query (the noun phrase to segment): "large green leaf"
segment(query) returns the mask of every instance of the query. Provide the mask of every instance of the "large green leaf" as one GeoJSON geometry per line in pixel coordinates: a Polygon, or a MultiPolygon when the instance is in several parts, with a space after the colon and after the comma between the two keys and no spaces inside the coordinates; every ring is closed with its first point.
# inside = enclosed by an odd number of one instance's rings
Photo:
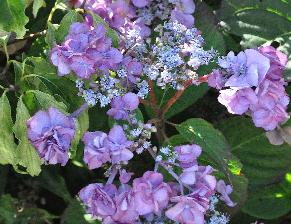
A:
{"type": "Polygon", "coordinates": [[[234,198],[240,205],[244,202],[246,198],[246,191],[248,183],[247,179],[243,176],[240,170],[242,166],[239,160],[234,156],[232,154],[229,146],[221,132],[214,128],[211,124],[206,121],[202,119],[196,118],[192,118],[176,126],[176,128],[182,137],[188,142],[197,144],[202,147],[203,151],[207,156],[206,158],[212,163],[214,163],[218,170],[223,173],[226,179],[233,185],[234,189],[234,198]]]}
{"type": "Polygon", "coordinates": [[[36,17],[39,10],[41,8],[46,6],[46,4],[45,0],[34,0],[33,3],[33,16],[36,17]]]}
{"type": "Polygon", "coordinates": [[[2,195],[0,198],[0,223],[11,224],[15,223],[14,222],[15,208],[13,204],[13,198],[9,195],[2,195]]]}
{"type": "Polygon", "coordinates": [[[52,107],[56,108],[62,112],[66,112],[67,110],[67,109],[66,105],[62,102],[57,101],[54,96],[51,95],[37,90],[30,90],[29,92],[33,93],[41,109],[47,110],[51,107],[52,107]]]}
{"type": "Polygon", "coordinates": [[[205,48],[207,49],[211,49],[212,47],[216,50],[221,54],[225,54],[225,43],[223,35],[218,29],[217,22],[218,24],[218,22],[213,11],[203,2],[199,1],[196,5],[195,20],[195,25],[202,33],[202,35],[205,41],[205,48]]]}
{"type": "Polygon", "coordinates": [[[61,171],[60,170],[50,169],[44,169],[39,178],[41,186],[56,195],[64,199],[64,201],[68,202],[73,199],[72,198],[68,190],[64,179],[57,171],[61,171]]]}
{"type": "Polygon", "coordinates": [[[10,32],[14,32],[16,33],[18,38],[20,38],[24,36],[26,32],[25,26],[29,20],[28,21],[28,17],[25,15],[26,1],[24,0],[1,0],[0,3],[0,30],[10,32]]]}
{"type": "Polygon", "coordinates": [[[0,164],[15,164],[16,162],[16,152],[17,154],[16,148],[16,144],[14,143],[13,130],[12,131],[13,124],[11,116],[11,110],[9,102],[7,97],[5,93],[4,93],[0,99],[0,121],[1,125],[0,134],[0,155],[1,153],[0,160],[0,164]]]}
{"type": "Polygon", "coordinates": [[[30,117],[30,115],[23,101],[21,96],[20,98],[17,105],[16,114],[16,121],[13,130],[17,139],[19,140],[19,145],[17,146],[18,154],[18,164],[26,168],[26,172],[32,176],[37,176],[41,171],[41,161],[35,149],[30,143],[28,140],[27,135],[27,129],[26,122],[30,117]]]}
{"type": "Polygon", "coordinates": [[[85,212],[79,201],[73,199],[65,210],[62,219],[63,222],[61,223],[68,224],[80,224],[80,223],[84,224],[89,223],[85,220],[84,216],[85,212]]]}
{"type": "Polygon", "coordinates": [[[10,195],[6,194],[7,195],[2,195],[0,198],[0,223],[3,224],[43,224],[52,223],[52,220],[56,218],[57,217],[49,213],[45,210],[35,207],[31,207],[31,204],[29,207],[25,207],[23,202],[19,201],[16,199],[11,197],[10,195]]]}
{"type": "Polygon", "coordinates": [[[291,173],[286,174],[286,179],[280,183],[260,188],[258,188],[250,193],[249,198],[243,208],[243,211],[250,215],[260,218],[267,219],[275,219],[287,214],[291,211],[291,181],[287,177],[291,175],[291,173]]]}
{"type": "Polygon", "coordinates": [[[70,152],[70,158],[73,159],[76,155],[78,148],[79,143],[82,138],[84,134],[89,128],[89,117],[88,110],[86,110],[82,112],[76,121],[76,133],[73,141],[72,144],[70,152]]]}
{"type": "Polygon", "coordinates": [[[243,172],[248,178],[250,187],[256,188],[260,185],[263,185],[275,183],[281,180],[283,176],[291,166],[291,151],[290,146],[286,145],[278,146],[271,145],[268,140],[263,129],[256,128],[251,120],[247,118],[231,118],[221,122],[217,125],[224,134],[231,146],[232,153],[238,157],[243,164],[243,172]]]}
{"type": "MultiPolygon", "coordinates": [[[[208,86],[205,84],[197,86],[191,86],[186,89],[183,93],[182,95],[173,105],[167,112],[165,116],[167,117],[165,118],[169,118],[181,112],[193,104],[199,99],[204,96],[208,89],[208,86]]],[[[170,90],[169,92],[170,94],[167,94],[164,101],[166,102],[170,95],[172,96],[176,90],[170,90]]]]}
{"type": "MultiPolygon", "coordinates": [[[[275,0],[255,0],[251,1],[247,0],[226,0],[222,2],[222,6],[218,13],[219,17],[224,23],[224,27],[230,32],[243,38],[242,43],[241,43],[245,48],[258,46],[266,43],[270,44],[272,41],[276,41],[280,42],[282,46],[279,49],[284,51],[290,58],[291,19],[290,15],[291,7],[291,1],[275,0]]],[[[289,61],[287,73],[286,74],[291,77],[291,65],[289,61]]]]}

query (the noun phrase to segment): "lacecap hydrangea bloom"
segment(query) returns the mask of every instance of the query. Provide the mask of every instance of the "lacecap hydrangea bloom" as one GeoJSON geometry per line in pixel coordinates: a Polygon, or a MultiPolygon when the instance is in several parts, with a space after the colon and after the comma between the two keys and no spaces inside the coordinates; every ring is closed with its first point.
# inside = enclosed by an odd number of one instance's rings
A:
{"type": "MultiPolygon", "coordinates": [[[[181,223],[198,224],[204,224],[209,211],[214,211],[214,206],[211,204],[214,196],[216,195],[229,206],[235,206],[235,203],[230,199],[229,195],[232,191],[232,187],[221,180],[219,182],[212,174],[213,170],[211,166],[199,166],[197,159],[201,153],[201,148],[197,145],[183,145],[175,147],[176,157],[182,170],[194,167],[192,176],[185,177],[189,181],[182,181],[183,174],[175,176],[179,182],[166,182],[161,174],[156,171],[146,171],[143,176],[132,180],[132,187],[129,183],[133,174],[123,170],[119,170],[121,185],[118,187],[112,184],[113,179],[109,178],[111,180],[104,185],[99,183],[91,184],[83,188],[79,193],[79,197],[89,214],[96,218],[101,219],[103,223],[138,223],[149,222],[154,223],[166,217],[171,220],[181,223]]],[[[167,163],[162,159],[157,159],[157,164],[163,166],[167,163]]],[[[223,216],[216,212],[216,219],[223,216]]],[[[172,170],[171,165],[166,168],[172,170]]],[[[162,150],[166,153],[170,152],[162,150]]]]}
{"type": "Polygon", "coordinates": [[[75,134],[75,123],[73,119],[65,115],[55,108],[49,108],[49,111],[39,111],[32,117],[27,121],[28,134],[28,138],[37,151],[40,157],[44,161],[49,164],[56,164],[60,163],[62,166],[66,165],[69,158],[68,152],[70,148],[70,146],[75,134]]]}
{"type": "Polygon", "coordinates": [[[287,107],[289,103],[289,97],[285,90],[286,83],[283,77],[283,72],[287,63],[287,56],[270,46],[254,49],[248,49],[243,52],[240,52],[236,57],[232,51],[225,57],[221,58],[218,62],[220,69],[214,71],[208,78],[208,85],[220,90],[220,94],[217,100],[226,107],[231,114],[249,114],[252,118],[256,126],[263,128],[267,131],[274,130],[277,126],[286,121],[289,117],[287,111],[287,107]]]}

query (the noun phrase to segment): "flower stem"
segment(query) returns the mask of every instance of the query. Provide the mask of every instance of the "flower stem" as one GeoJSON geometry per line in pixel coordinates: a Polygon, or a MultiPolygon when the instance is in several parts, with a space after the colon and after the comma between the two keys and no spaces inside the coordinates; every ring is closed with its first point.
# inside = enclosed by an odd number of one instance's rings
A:
{"type": "Polygon", "coordinates": [[[111,173],[106,183],[107,184],[112,184],[118,172],[118,170],[116,166],[113,166],[111,172],[111,173]]]}
{"type": "Polygon", "coordinates": [[[162,114],[165,114],[172,106],[182,95],[186,89],[188,87],[192,84],[192,80],[189,80],[185,82],[183,86],[183,89],[180,90],[176,92],[176,94],[171,98],[169,100],[162,110],[162,114]]]}
{"type": "Polygon", "coordinates": [[[88,109],[89,105],[86,103],[84,104],[83,104],[80,108],[73,112],[70,116],[71,118],[75,118],[79,117],[81,113],[87,109],[88,109]]]}
{"type": "Polygon", "coordinates": [[[150,89],[150,101],[152,108],[154,111],[157,117],[160,117],[160,110],[158,106],[158,102],[156,97],[154,88],[154,84],[152,80],[149,80],[148,82],[150,89]]]}

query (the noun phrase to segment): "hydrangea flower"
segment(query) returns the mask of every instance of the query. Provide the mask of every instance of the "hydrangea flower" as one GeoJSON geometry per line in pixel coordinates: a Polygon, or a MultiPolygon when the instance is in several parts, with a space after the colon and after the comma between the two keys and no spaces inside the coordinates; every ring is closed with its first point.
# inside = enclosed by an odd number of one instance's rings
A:
{"type": "Polygon", "coordinates": [[[66,164],[69,158],[68,153],[70,146],[75,134],[75,124],[73,119],[65,115],[55,108],[49,108],[49,111],[39,111],[32,117],[27,121],[28,134],[28,138],[33,145],[37,151],[41,159],[45,161],[49,164],[55,164],[59,163],[63,166],[66,164]]]}
{"type": "MultiPolygon", "coordinates": [[[[116,195],[114,199],[116,204],[116,209],[117,207],[116,213],[107,221],[111,220],[115,223],[135,223],[135,222],[139,217],[138,213],[136,209],[135,199],[134,196],[135,196],[133,190],[129,187],[125,187],[125,189],[119,189],[119,193],[116,195]]],[[[112,223],[113,222],[108,222],[108,223],[112,223]]],[[[105,222],[108,220],[104,220],[105,222]]]]}
{"type": "Polygon", "coordinates": [[[136,110],[139,104],[139,100],[137,95],[133,93],[127,93],[123,96],[122,96],[114,98],[112,102],[111,103],[111,108],[112,109],[108,110],[107,114],[117,120],[126,120],[128,117],[128,113],[133,111],[136,110]]]}
{"type": "Polygon", "coordinates": [[[229,52],[228,55],[224,58],[219,59],[218,64],[224,69],[225,69],[230,76],[224,85],[233,88],[240,88],[257,87],[264,79],[270,67],[270,60],[256,50],[252,49],[248,49],[243,52],[240,52],[236,57],[233,52],[229,52]]]}
{"type": "Polygon", "coordinates": [[[173,198],[172,197],[171,201],[176,203],[176,205],[175,205],[166,211],[166,216],[170,219],[176,222],[181,223],[189,224],[191,223],[200,224],[204,224],[204,215],[207,210],[202,206],[200,205],[199,201],[196,201],[194,197],[188,196],[178,196],[173,198]]]}
{"type": "Polygon", "coordinates": [[[96,217],[98,216],[104,218],[114,215],[116,211],[116,206],[114,201],[113,198],[117,190],[115,186],[111,184],[107,185],[105,185],[98,183],[93,183],[95,184],[90,184],[82,189],[79,193],[79,197],[83,203],[86,207],[87,212],[93,216],[96,217]]]}
{"type": "Polygon", "coordinates": [[[110,153],[111,159],[112,164],[114,164],[122,162],[126,162],[132,158],[133,157],[133,153],[129,150],[129,148],[132,144],[132,142],[128,140],[121,126],[117,125],[115,125],[110,131],[107,137],[104,141],[104,147],[108,148],[110,153]]]}
{"type": "Polygon", "coordinates": [[[69,33],[66,37],[64,43],[53,48],[50,57],[53,64],[58,67],[58,71],[60,75],[67,75],[73,70],[79,78],[84,79],[89,79],[96,71],[98,69],[105,72],[109,69],[117,68],[117,65],[122,61],[123,57],[121,53],[116,49],[112,47],[112,43],[111,39],[106,36],[106,30],[104,25],[100,24],[94,28],[90,23],[86,22],[81,23],[77,22],[72,24],[70,27],[69,33]]]}
{"type": "Polygon", "coordinates": [[[96,132],[86,132],[83,137],[83,141],[85,145],[84,152],[84,162],[88,165],[89,169],[95,169],[100,167],[105,163],[111,161],[110,154],[108,148],[104,147],[104,141],[107,137],[107,134],[103,132],[98,131],[96,132]]]}
{"type": "Polygon", "coordinates": [[[197,165],[197,158],[201,155],[202,151],[201,147],[197,145],[193,144],[191,145],[184,145],[175,147],[174,149],[176,152],[178,156],[177,157],[178,160],[181,168],[186,168],[194,166],[192,165],[197,165]]]}
{"type": "Polygon", "coordinates": [[[231,186],[230,185],[226,185],[224,181],[223,180],[219,180],[216,185],[216,188],[217,192],[221,194],[220,200],[224,201],[229,207],[233,207],[237,204],[235,203],[229,198],[229,194],[231,194],[233,190],[231,186]]]}
{"type": "Polygon", "coordinates": [[[236,57],[232,51],[225,57],[219,60],[220,70],[214,70],[208,78],[208,85],[220,90],[220,94],[217,100],[226,107],[230,113],[241,115],[245,113],[249,114],[252,118],[256,127],[264,128],[267,131],[272,131],[280,124],[287,120],[289,116],[286,110],[289,103],[289,98],[284,86],[286,85],[283,78],[283,74],[287,61],[287,56],[270,46],[257,49],[248,49],[243,52],[240,52],[236,57]]]}
{"type": "Polygon", "coordinates": [[[133,190],[135,195],[135,199],[136,209],[139,215],[148,215],[152,213],[159,215],[161,214],[161,210],[167,207],[169,200],[169,196],[171,192],[171,188],[163,181],[163,176],[159,173],[151,171],[147,171],[141,178],[136,178],[133,182],[133,190]]]}

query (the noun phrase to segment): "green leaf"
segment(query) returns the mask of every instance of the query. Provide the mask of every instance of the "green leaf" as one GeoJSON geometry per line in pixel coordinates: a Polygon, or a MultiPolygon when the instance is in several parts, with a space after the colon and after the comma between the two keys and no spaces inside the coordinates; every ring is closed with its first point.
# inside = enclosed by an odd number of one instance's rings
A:
{"type": "Polygon", "coordinates": [[[56,33],[57,27],[49,22],[48,23],[48,27],[47,32],[45,38],[45,42],[48,44],[49,48],[53,48],[56,44],[56,33]]]}
{"type": "Polygon", "coordinates": [[[16,162],[16,152],[17,154],[16,148],[16,144],[14,143],[13,130],[12,131],[13,124],[11,116],[11,110],[9,102],[7,97],[5,93],[4,93],[0,99],[0,106],[1,110],[0,111],[0,121],[1,125],[0,134],[0,164],[15,164],[16,162]]]}
{"type": "Polygon", "coordinates": [[[70,10],[63,18],[60,23],[60,25],[57,31],[56,32],[56,39],[58,43],[59,43],[63,42],[69,31],[71,24],[75,22],[82,22],[83,19],[81,15],[77,12],[73,10],[70,10]]]}
{"type": "MultiPolygon", "coordinates": [[[[250,1],[248,0],[243,0],[239,1],[235,0],[228,0],[226,1],[222,1],[222,6],[218,13],[220,19],[224,22],[224,26],[227,31],[243,38],[241,44],[246,48],[256,47],[265,44],[270,44],[274,41],[277,41],[282,44],[280,50],[284,50],[291,60],[290,52],[291,20],[290,14],[291,8],[291,1],[257,0],[250,1]]],[[[289,61],[287,72],[287,77],[291,76],[291,64],[289,61]]]]}
{"type": "Polygon", "coordinates": [[[33,73],[37,75],[39,75],[43,77],[52,78],[57,78],[57,74],[56,67],[54,66],[49,62],[43,58],[41,57],[30,57],[26,59],[26,60],[30,61],[33,65],[33,73]]]}
{"type": "Polygon", "coordinates": [[[32,207],[29,205],[30,207],[25,207],[26,204],[13,198],[9,195],[2,195],[0,198],[0,223],[7,224],[43,224],[52,223],[51,221],[57,217],[51,214],[50,214],[45,210],[36,207],[32,207]]]}
{"type": "Polygon", "coordinates": [[[165,116],[167,119],[172,117],[177,114],[181,112],[192,105],[199,99],[205,95],[208,90],[208,86],[205,84],[201,84],[203,85],[195,86],[191,86],[186,89],[183,93],[182,95],[173,105],[167,112],[165,115],[165,116]]]}
{"type": "Polygon", "coordinates": [[[195,21],[195,25],[201,32],[202,30],[202,35],[205,41],[205,46],[203,46],[207,49],[211,49],[212,47],[216,50],[221,54],[225,54],[225,43],[223,35],[218,29],[218,22],[213,11],[208,7],[206,3],[202,2],[198,2],[196,5],[195,21]]]}
{"type": "Polygon", "coordinates": [[[89,126],[89,117],[88,110],[84,110],[78,118],[76,124],[76,133],[74,139],[72,143],[72,146],[70,152],[70,157],[71,159],[75,157],[76,155],[79,143],[85,132],[88,130],[89,126]]]}
{"type": "Polygon", "coordinates": [[[223,132],[231,146],[232,153],[238,157],[243,164],[242,172],[247,176],[251,188],[257,188],[262,185],[271,184],[280,181],[282,177],[291,166],[290,162],[291,160],[290,146],[286,145],[278,146],[271,145],[268,140],[263,129],[256,128],[251,120],[247,118],[237,118],[230,118],[219,123],[218,126],[222,132],[223,132]]]}
{"type": "Polygon", "coordinates": [[[30,143],[28,140],[27,135],[27,129],[26,122],[30,117],[30,115],[27,109],[22,100],[21,96],[17,104],[16,115],[16,121],[13,130],[17,139],[19,140],[19,145],[17,146],[18,156],[18,164],[24,167],[26,167],[26,172],[32,176],[37,176],[41,171],[41,161],[35,149],[30,143]]]}
{"type": "Polygon", "coordinates": [[[66,112],[67,110],[67,109],[66,105],[62,102],[57,101],[53,96],[43,92],[36,90],[30,90],[29,92],[33,93],[35,95],[36,99],[39,104],[41,109],[47,110],[51,107],[57,108],[58,109],[62,112],[66,112]]]}
{"type": "Polygon", "coordinates": [[[291,187],[291,183],[284,180],[283,182],[269,186],[258,188],[250,193],[249,198],[243,208],[244,212],[252,216],[263,219],[274,219],[278,218],[287,214],[291,211],[291,193],[290,191],[291,187]]]}
{"type": "MultiPolygon", "coordinates": [[[[192,105],[199,99],[205,95],[205,94],[208,90],[207,84],[203,84],[198,86],[193,85],[189,87],[184,91],[182,95],[172,106],[167,112],[164,116],[168,119],[176,115],[192,105]]],[[[155,94],[157,98],[158,104],[162,106],[161,107],[165,106],[169,99],[174,96],[177,91],[177,90],[174,89],[169,87],[168,89],[164,89],[164,90],[159,87],[155,86],[155,94]]],[[[150,107],[146,107],[146,111],[151,118],[152,118],[156,117],[154,113],[150,107]]]]}
{"type": "Polygon", "coordinates": [[[26,31],[25,26],[28,22],[29,20],[25,13],[26,4],[25,0],[1,0],[0,3],[0,30],[1,30],[9,32],[14,32],[16,33],[18,38],[22,38],[25,35],[26,31]]]}
{"type": "Polygon", "coordinates": [[[72,198],[67,188],[64,178],[54,169],[44,169],[39,177],[40,182],[41,186],[59,197],[64,199],[64,201],[68,202],[72,200],[72,198]]]}
{"type": "Polygon", "coordinates": [[[112,43],[113,47],[118,48],[119,44],[119,38],[117,32],[111,28],[110,27],[104,20],[104,19],[99,16],[96,14],[92,12],[89,13],[92,15],[95,25],[99,24],[103,24],[105,27],[107,31],[106,35],[112,39],[112,43]]]}
{"type": "Polygon", "coordinates": [[[84,217],[85,212],[79,201],[75,200],[72,200],[68,207],[65,210],[62,219],[64,224],[78,224],[82,223],[83,224],[87,223],[84,217]]]}
{"type": "Polygon", "coordinates": [[[40,8],[45,7],[46,7],[46,2],[43,0],[34,0],[33,3],[33,16],[36,17],[38,12],[40,8]]]}
{"type": "Polygon", "coordinates": [[[15,208],[13,204],[13,198],[9,195],[2,195],[0,198],[0,223],[11,224],[15,223],[14,222],[15,208]]]}

